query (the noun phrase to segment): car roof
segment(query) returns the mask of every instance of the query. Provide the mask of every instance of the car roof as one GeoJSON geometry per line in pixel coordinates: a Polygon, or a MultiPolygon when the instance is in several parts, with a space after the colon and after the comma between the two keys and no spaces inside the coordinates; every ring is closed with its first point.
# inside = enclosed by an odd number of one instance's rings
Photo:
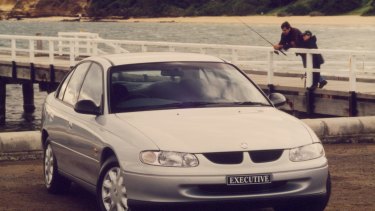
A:
{"type": "MultiPolygon", "coordinates": [[[[218,57],[202,54],[192,53],[168,52],[145,52],[141,53],[129,53],[115,54],[98,56],[111,62],[115,66],[120,65],[133,64],[144,63],[167,62],[226,62],[218,57]]],[[[91,60],[95,60],[95,57],[92,57],[91,60]]]]}

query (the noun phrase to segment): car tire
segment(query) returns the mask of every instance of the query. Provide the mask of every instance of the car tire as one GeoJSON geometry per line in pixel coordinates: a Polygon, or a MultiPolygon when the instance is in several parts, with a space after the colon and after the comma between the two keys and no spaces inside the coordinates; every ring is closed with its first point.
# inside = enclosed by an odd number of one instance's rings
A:
{"type": "Polygon", "coordinates": [[[102,166],[97,184],[97,199],[100,210],[105,211],[113,210],[134,211],[134,208],[130,209],[128,205],[127,191],[124,182],[124,176],[121,171],[121,169],[117,160],[115,157],[111,157],[106,160],[102,166]]]}
{"type": "MultiPolygon", "coordinates": [[[[328,204],[330,198],[331,192],[331,183],[330,174],[328,174],[326,185],[326,194],[322,198],[314,200],[307,201],[300,204],[286,205],[278,206],[273,209],[276,211],[298,211],[302,210],[307,211],[323,211],[326,207],[328,204]]],[[[292,203],[294,202],[289,202],[292,203]]]]}
{"type": "Polygon", "coordinates": [[[58,173],[58,168],[57,161],[52,149],[51,145],[48,141],[44,151],[43,167],[44,175],[45,185],[49,193],[55,194],[59,194],[67,192],[69,190],[71,183],[69,180],[62,176],[58,173]]]}

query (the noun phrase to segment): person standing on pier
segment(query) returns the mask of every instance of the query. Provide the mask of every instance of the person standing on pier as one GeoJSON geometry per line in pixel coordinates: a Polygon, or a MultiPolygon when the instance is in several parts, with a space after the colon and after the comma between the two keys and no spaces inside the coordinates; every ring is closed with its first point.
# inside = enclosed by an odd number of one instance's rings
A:
{"type": "MultiPolygon", "coordinates": [[[[314,49],[318,49],[317,43],[317,39],[315,35],[313,35],[311,31],[307,30],[301,35],[302,37],[302,41],[298,43],[298,47],[301,48],[314,49]]],[[[328,83],[322,76],[321,78],[320,72],[313,72],[313,83],[311,87],[313,89],[318,88],[316,87],[322,88],[328,83]]],[[[320,54],[313,54],[312,63],[313,61],[313,68],[316,69],[320,69],[320,66],[324,63],[324,59],[322,55],[320,54]]],[[[304,68],[306,68],[306,54],[304,53],[297,54],[301,56],[304,68]]]]}
{"type": "Polygon", "coordinates": [[[297,47],[299,42],[301,42],[301,34],[302,34],[300,30],[296,28],[291,27],[290,23],[286,21],[282,23],[281,28],[282,29],[281,38],[278,44],[276,44],[273,46],[275,50],[287,50],[292,47],[297,47]]]}
{"type": "MultiPolygon", "coordinates": [[[[275,50],[287,50],[292,47],[297,48],[301,48],[316,49],[318,48],[316,43],[317,39],[315,35],[312,35],[311,31],[307,31],[302,34],[300,30],[291,26],[288,21],[286,21],[281,24],[282,33],[279,43],[273,46],[275,50]]],[[[320,72],[313,72],[313,84],[310,88],[315,89],[316,87],[323,88],[327,84],[326,80],[320,76],[320,72]]],[[[321,64],[323,64],[324,60],[321,54],[313,54],[313,69],[320,69],[321,64]]],[[[306,68],[306,54],[296,54],[302,57],[303,66],[306,68]]]]}

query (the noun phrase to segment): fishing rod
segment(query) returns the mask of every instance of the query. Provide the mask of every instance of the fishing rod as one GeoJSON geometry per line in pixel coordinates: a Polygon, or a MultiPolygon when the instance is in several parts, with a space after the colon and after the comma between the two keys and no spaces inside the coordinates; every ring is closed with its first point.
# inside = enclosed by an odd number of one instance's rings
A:
{"type": "MultiPolygon", "coordinates": [[[[241,23],[242,23],[252,31],[254,32],[264,40],[273,46],[273,43],[272,43],[260,34],[250,26],[244,22],[240,19],[239,19],[241,23]]],[[[273,52],[278,55],[279,55],[279,53],[280,51],[283,55],[288,56],[280,49],[276,50],[273,52]]]]}

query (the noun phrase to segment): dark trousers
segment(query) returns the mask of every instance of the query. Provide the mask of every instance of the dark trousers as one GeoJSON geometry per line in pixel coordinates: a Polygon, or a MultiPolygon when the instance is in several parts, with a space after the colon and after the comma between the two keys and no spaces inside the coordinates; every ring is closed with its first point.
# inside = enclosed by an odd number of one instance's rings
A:
{"type": "MultiPolygon", "coordinates": [[[[313,72],[313,81],[312,85],[315,86],[313,85],[318,85],[318,84],[320,81],[320,72],[313,72]]],[[[316,69],[320,69],[320,64],[314,64],[313,62],[313,68],[316,69]]]]}

